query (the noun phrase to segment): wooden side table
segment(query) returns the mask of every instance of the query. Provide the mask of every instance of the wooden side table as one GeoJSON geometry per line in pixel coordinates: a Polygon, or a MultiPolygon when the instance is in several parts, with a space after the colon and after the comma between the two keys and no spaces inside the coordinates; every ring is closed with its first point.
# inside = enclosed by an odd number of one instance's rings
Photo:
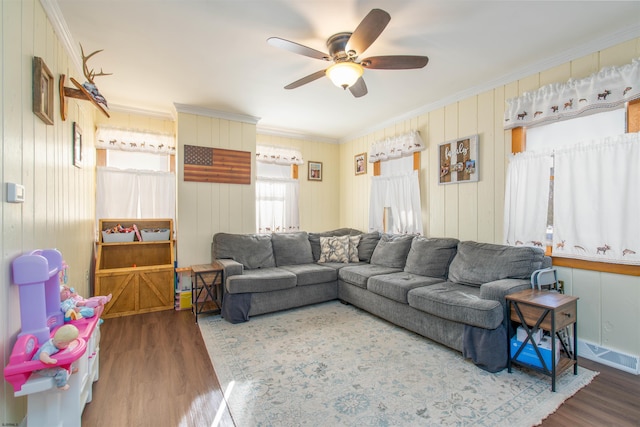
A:
{"type": "Polygon", "coordinates": [[[224,273],[223,268],[219,263],[215,262],[211,264],[191,265],[192,275],[192,286],[191,290],[192,296],[192,310],[198,323],[198,314],[217,314],[221,313],[221,307],[223,296],[223,289],[224,273]]]}
{"type": "Polygon", "coordinates": [[[506,296],[507,309],[510,314],[510,320],[519,323],[528,335],[515,354],[511,356],[511,344],[508,336],[508,372],[511,373],[512,362],[518,363],[539,371],[552,377],[552,391],[556,392],[556,378],[558,374],[573,366],[574,375],[577,375],[577,303],[578,297],[553,292],[534,289],[528,289],[506,296]],[[538,346],[532,335],[539,329],[550,332],[551,340],[551,365],[549,369],[546,364],[538,346]],[[525,345],[530,343],[534,349],[542,368],[517,360],[525,345]],[[560,331],[573,324],[573,337],[572,342],[567,344],[562,338],[560,331]],[[560,344],[564,352],[557,364],[555,358],[557,349],[556,338],[559,338],[560,344]]]}

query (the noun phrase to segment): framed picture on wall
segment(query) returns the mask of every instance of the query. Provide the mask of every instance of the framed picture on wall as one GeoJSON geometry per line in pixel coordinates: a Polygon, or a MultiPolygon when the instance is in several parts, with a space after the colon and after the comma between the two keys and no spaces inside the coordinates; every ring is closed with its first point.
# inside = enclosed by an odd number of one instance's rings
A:
{"type": "Polygon", "coordinates": [[[77,122],[73,122],[73,163],[75,167],[81,168],[83,159],[82,150],[82,132],[77,122]]]}
{"type": "Polygon", "coordinates": [[[367,153],[361,153],[354,156],[354,161],[355,175],[359,175],[366,174],[367,172],[367,153]]]}
{"type": "Polygon", "coordinates": [[[323,171],[323,167],[322,162],[309,161],[308,164],[308,180],[313,181],[322,181],[323,171]]]}
{"type": "Polygon", "coordinates": [[[53,98],[54,94],[54,82],[53,75],[44,62],[40,57],[33,57],[33,82],[32,86],[33,94],[33,113],[37,116],[45,123],[49,125],[54,125],[53,116],[54,102],[53,98]]]}
{"type": "Polygon", "coordinates": [[[439,177],[439,184],[448,184],[474,182],[478,182],[478,134],[445,142],[438,145],[439,177]]]}

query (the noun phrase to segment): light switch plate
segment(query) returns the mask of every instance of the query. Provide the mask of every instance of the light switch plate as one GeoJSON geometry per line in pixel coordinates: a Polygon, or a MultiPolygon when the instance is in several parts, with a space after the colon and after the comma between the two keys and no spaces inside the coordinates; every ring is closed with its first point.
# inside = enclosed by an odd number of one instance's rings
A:
{"type": "Polygon", "coordinates": [[[7,202],[14,203],[23,203],[25,199],[25,186],[14,183],[7,183],[7,202]]]}

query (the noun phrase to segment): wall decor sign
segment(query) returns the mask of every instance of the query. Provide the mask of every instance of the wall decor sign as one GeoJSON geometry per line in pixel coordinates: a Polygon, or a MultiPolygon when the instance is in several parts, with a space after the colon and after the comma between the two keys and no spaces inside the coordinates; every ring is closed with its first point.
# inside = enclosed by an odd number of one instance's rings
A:
{"type": "Polygon", "coordinates": [[[33,94],[33,113],[37,116],[45,123],[49,125],[53,125],[53,110],[54,82],[53,75],[44,62],[41,57],[33,57],[33,82],[32,86],[33,94]]]}
{"type": "Polygon", "coordinates": [[[367,174],[367,153],[361,153],[356,155],[355,155],[354,159],[355,175],[367,174]]]}
{"type": "Polygon", "coordinates": [[[251,152],[206,147],[189,145],[184,145],[184,181],[238,184],[251,185],[251,166],[252,156],[251,152]]]}
{"type": "Polygon", "coordinates": [[[478,182],[478,134],[445,142],[438,145],[439,161],[439,184],[447,184],[471,182],[478,182]]]}
{"type": "Polygon", "coordinates": [[[82,147],[82,132],[80,127],[77,122],[73,122],[73,165],[81,169],[83,160],[82,147]]]}
{"type": "Polygon", "coordinates": [[[313,181],[322,181],[323,171],[323,169],[322,162],[310,161],[308,163],[308,180],[313,181]]]}

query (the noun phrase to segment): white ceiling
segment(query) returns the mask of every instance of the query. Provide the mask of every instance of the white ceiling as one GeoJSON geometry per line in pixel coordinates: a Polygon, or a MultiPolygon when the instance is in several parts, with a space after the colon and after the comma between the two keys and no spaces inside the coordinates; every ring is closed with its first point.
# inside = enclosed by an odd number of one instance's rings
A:
{"type": "Polygon", "coordinates": [[[131,108],[174,115],[176,103],[259,118],[258,128],[267,131],[280,130],[321,139],[340,140],[375,130],[396,121],[553,66],[640,35],[640,1],[566,1],[327,0],[42,0],[68,28],[66,38],[75,51],[74,60],[78,61],[79,42],[87,52],[105,49],[89,60],[88,67],[114,74],[94,79],[113,109],[131,108]],[[284,90],[284,86],[302,77],[327,67],[327,63],[270,46],[266,42],[268,37],[277,36],[326,52],[325,40],[334,33],[353,30],[372,8],[384,8],[391,16],[391,21],[381,35],[361,57],[380,55],[424,55],[430,58],[429,64],[420,70],[366,70],[364,76],[369,93],[358,99],[323,78],[293,90],[284,90]]]}

